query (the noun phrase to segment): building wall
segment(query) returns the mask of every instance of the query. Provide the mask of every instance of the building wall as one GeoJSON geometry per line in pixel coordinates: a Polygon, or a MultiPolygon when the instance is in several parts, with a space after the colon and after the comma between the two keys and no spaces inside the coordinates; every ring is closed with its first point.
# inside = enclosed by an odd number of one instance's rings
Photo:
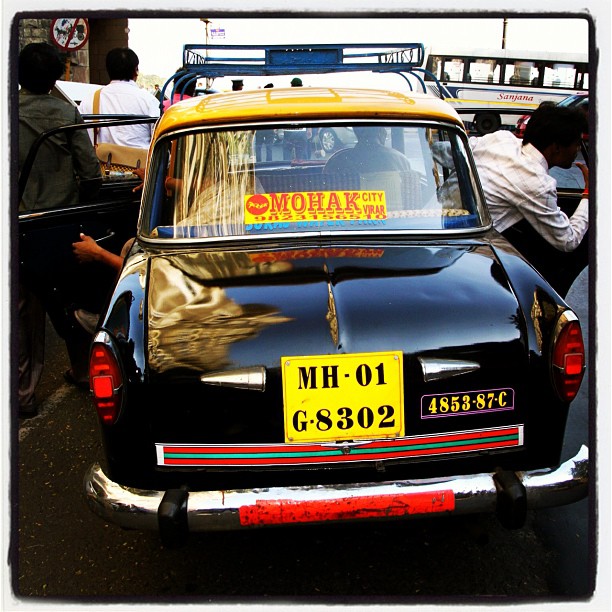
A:
{"type": "Polygon", "coordinates": [[[27,44],[35,42],[50,42],[50,28],[52,20],[50,19],[21,19],[18,24],[19,36],[19,52],[27,44]]]}
{"type": "MultiPolygon", "coordinates": [[[[126,17],[117,19],[89,19],[89,38],[87,44],[80,50],[61,54],[65,61],[66,70],[62,80],[107,84],[109,80],[106,72],[105,63],[106,54],[111,48],[128,46],[128,21],[126,17]]],[[[52,19],[24,19],[19,20],[18,29],[18,42],[19,52],[27,44],[34,42],[47,42],[52,45],[50,30],[52,19]]]]}
{"type": "Polygon", "coordinates": [[[89,74],[90,78],[89,82],[105,85],[109,80],[105,65],[105,60],[107,52],[115,47],[128,47],[128,22],[127,18],[122,18],[118,19],[89,19],[90,30],[89,53],[89,74]]]}

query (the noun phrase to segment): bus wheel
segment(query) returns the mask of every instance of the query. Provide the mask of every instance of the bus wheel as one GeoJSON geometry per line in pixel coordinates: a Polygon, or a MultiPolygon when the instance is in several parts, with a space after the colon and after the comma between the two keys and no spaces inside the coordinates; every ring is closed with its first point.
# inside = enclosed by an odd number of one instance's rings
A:
{"type": "Polygon", "coordinates": [[[477,132],[482,135],[488,134],[496,131],[500,128],[501,124],[501,120],[499,116],[493,113],[484,113],[476,115],[474,122],[477,132]]]}

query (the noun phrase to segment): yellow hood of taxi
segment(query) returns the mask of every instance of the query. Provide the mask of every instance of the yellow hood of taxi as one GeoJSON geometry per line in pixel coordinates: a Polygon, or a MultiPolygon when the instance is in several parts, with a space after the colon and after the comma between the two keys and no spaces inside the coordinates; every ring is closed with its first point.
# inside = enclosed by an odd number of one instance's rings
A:
{"type": "Polygon", "coordinates": [[[449,104],[430,95],[414,93],[405,94],[393,91],[346,88],[307,88],[265,89],[215,94],[185,100],[170,107],[162,116],[157,126],[155,137],[177,129],[202,125],[268,120],[351,118],[372,119],[382,118],[395,119],[417,118],[449,121],[461,125],[461,119],[449,104]]]}

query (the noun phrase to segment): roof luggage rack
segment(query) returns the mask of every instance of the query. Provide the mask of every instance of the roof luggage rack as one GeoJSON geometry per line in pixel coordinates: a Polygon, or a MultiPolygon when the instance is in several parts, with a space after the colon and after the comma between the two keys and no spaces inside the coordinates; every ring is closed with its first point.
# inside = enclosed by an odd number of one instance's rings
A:
{"type": "Polygon", "coordinates": [[[409,77],[414,77],[422,91],[428,91],[420,74],[426,74],[439,85],[437,78],[423,67],[425,56],[424,44],[420,43],[356,44],[276,45],[243,45],[185,44],[183,50],[183,67],[164,84],[163,91],[173,82],[172,97],[178,87],[200,78],[214,79],[221,77],[292,75],[366,71],[385,73],[396,73],[403,76],[412,92],[413,84],[409,77]]]}
{"type": "Polygon", "coordinates": [[[198,72],[203,71],[211,77],[241,75],[246,76],[252,75],[263,76],[367,70],[382,71],[408,71],[416,67],[421,67],[424,61],[424,46],[420,43],[405,43],[401,44],[341,44],[297,45],[185,45],[183,53],[183,66],[185,70],[198,72]]]}

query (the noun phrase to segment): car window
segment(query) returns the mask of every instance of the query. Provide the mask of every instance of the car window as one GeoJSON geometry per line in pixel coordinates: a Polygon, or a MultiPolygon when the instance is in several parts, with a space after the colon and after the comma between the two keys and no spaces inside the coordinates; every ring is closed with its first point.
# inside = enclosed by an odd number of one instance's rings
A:
{"type": "Polygon", "coordinates": [[[146,188],[140,232],[145,237],[169,239],[242,236],[294,232],[333,232],[387,230],[448,230],[482,227],[483,210],[464,142],[459,131],[423,125],[280,125],[258,129],[190,131],[160,140],[155,147],[146,188]],[[335,151],[328,154],[323,145],[333,129],[335,151]]]}

